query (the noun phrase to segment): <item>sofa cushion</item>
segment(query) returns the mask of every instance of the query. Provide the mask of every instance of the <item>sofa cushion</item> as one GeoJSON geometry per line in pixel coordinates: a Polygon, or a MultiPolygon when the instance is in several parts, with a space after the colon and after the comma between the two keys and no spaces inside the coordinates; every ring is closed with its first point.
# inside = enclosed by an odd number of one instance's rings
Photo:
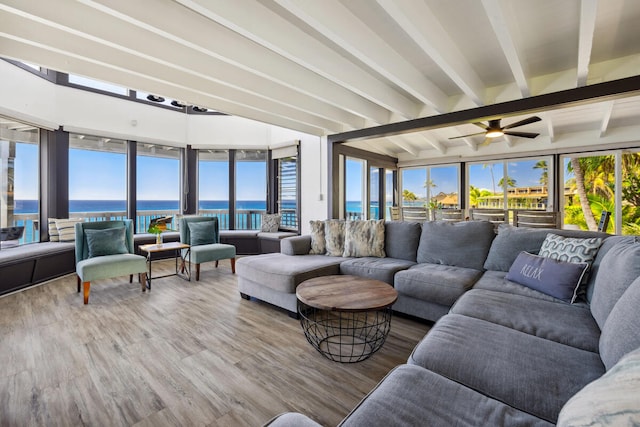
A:
{"type": "MultiPolygon", "coordinates": [[[[515,294],[548,301],[552,301],[564,303],[563,301],[552,296],[533,289],[508,280],[505,278],[507,273],[500,271],[486,271],[474,286],[474,289],[482,289],[515,294]]],[[[587,305],[584,301],[578,300],[573,304],[576,305],[586,306],[587,305]]]]}
{"type": "Polygon", "coordinates": [[[325,220],[325,231],[326,253],[327,256],[342,256],[344,251],[344,237],[345,221],[343,220],[332,219],[332,220],[325,220]]]}
{"type": "Polygon", "coordinates": [[[123,254],[129,253],[126,243],[126,231],[124,227],[117,227],[99,230],[89,229],[84,231],[87,241],[89,259],[91,258],[108,255],[123,254]]]}
{"type": "Polygon", "coordinates": [[[357,221],[347,221],[345,225],[344,250],[342,255],[345,257],[385,257],[384,244],[385,246],[385,231],[384,220],[359,220],[357,221]]]}
{"type": "Polygon", "coordinates": [[[187,225],[189,229],[190,237],[190,242],[190,246],[207,245],[216,243],[216,233],[217,225],[215,221],[203,221],[199,222],[188,222],[187,225]]]}
{"type": "Polygon", "coordinates": [[[609,369],[614,365],[627,353],[640,347],[640,277],[638,277],[632,283],[616,303],[608,317],[603,328],[600,340],[600,353],[604,364],[609,369]]]}
{"type": "Polygon", "coordinates": [[[420,240],[421,232],[421,224],[412,222],[402,221],[390,221],[385,224],[385,252],[387,257],[416,262],[417,258],[418,245],[420,240]]]}
{"type": "Polygon", "coordinates": [[[593,294],[591,302],[591,311],[602,330],[611,311],[618,300],[628,287],[640,274],[640,243],[632,242],[620,242],[610,249],[606,255],[602,260],[595,280],[593,294]]]}
{"type": "Polygon", "coordinates": [[[491,322],[532,335],[588,351],[598,352],[600,335],[600,329],[586,306],[569,305],[561,302],[547,301],[517,294],[479,289],[472,289],[460,297],[451,309],[451,313],[463,315],[491,322]]]}
{"type": "Polygon", "coordinates": [[[322,255],[326,253],[325,228],[324,221],[317,221],[311,220],[310,223],[311,248],[308,254],[313,254],[322,255]]]}
{"type": "Polygon", "coordinates": [[[340,274],[346,274],[369,278],[383,281],[394,286],[394,277],[397,272],[407,269],[416,264],[414,262],[390,258],[365,257],[346,260],[340,264],[340,274]]]}
{"type": "Polygon", "coordinates": [[[422,231],[416,260],[420,263],[427,263],[447,265],[482,270],[492,241],[495,236],[493,224],[486,221],[466,221],[458,222],[436,221],[423,222],[422,231]]]}
{"type": "Polygon", "coordinates": [[[627,355],[603,376],[582,389],[567,402],[560,412],[557,425],[562,427],[579,426],[632,426],[640,425],[640,363],[640,348],[627,355]]]}
{"type": "Polygon", "coordinates": [[[394,286],[398,292],[421,300],[426,300],[435,303],[447,306],[451,306],[463,293],[470,289],[482,274],[480,270],[459,267],[435,264],[418,264],[406,270],[396,273],[394,286]]]}
{"type": "Polygon", "coordinates": [[[576,263],[586,263],[590,264],[594,259],[602,242],[602,238],[574,238],[561,236],[550,232],[546,237],[541,246],[539,253],[540,256],[550,258],[555,260],[576,263]]]}
{"type": "Polygon", "coordinates": [[[350,413],[341,423],[339,427],[364,426],[477,426],[480,422],[487,426],[501,425],[506,426],[551,426],[548,422],[513,408],[435,373],[414,365],[400,365],[391,371],[350,413]]]}
{"type": "Polygon", "coordinates": [[[610,249],[621,242],[632,243],[636,241],[635,236],[610,236],[604,240],[598,251],[598,252],[590,268],[590,274],[584,292],[584,299],[590,303],[593,295],[593,290],[596,278],[602,261],[610,249]]]}
{"type": "Polygon", "coordinates": [[[515,408],[554,423],[563,405],[585,385],[601,376],[605,370],[598,354],[544,339],[479,319],[453,314],[442,317],[414,350],[409,359],[409,363],[421,366],[515,408]]]}
{"type": "Polygon", "coordinates": [[[492,244],[488,255],[484,265],[484,269],[498,271],[508,271],[510,267],[520,252],[525,251],[534,254],[538,254],[542,244],[546,238],[547,234],[552,233],[560,236],[582,238],[590,238],[594,237],[605,238],[609,235],[605,233],[576,230],[542,229],[517,227],[506,224],[501,224],[498,228],[498,234],[492,244]]]}
{"type": "Polygon", "coordinates": [[[298,284],[307,279],[322,276],[339,274],[339,266],[345,259],[341,257],[331,257],[324,255],[298,255],[294,257],[278,253],[266,254],[239,258],[236,263],[236,274],[243,277],[277,291],[288,293],[294,293],[298,284]]]}
{"type": "Polygon", "coordinates": [[[539,291],[552,296],[566,302],[573,302],[577,295],[577,291],[587,271],[589,264],[585,262],[579,263],[565,262],[550,258],[530,254],[526,252],[521,252],[515,260],[505,278],[509,280],[539,291]]]}

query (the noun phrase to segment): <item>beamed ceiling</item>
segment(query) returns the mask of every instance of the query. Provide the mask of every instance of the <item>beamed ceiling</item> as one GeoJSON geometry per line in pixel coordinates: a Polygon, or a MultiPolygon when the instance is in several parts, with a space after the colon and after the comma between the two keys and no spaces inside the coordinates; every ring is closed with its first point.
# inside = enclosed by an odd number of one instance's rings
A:
{"type": "MultiPolygon", "coordinates": [[[[223,112],[317,135],[330,135],[517,100],[640,75],[640,1],[632,0],[237,0],[2,0],[0,6],[0,56],[104,81],[223,112]]],[[[640,93],[627,93],[622,97],[536,112],[541,121],[511,130],[541,134],[535,139],[501,136],[485,147],[483,135],[449,139],[483,131],[473,120],[410,133],[350,142],[353,146],[404,159],[518,149],[524,146],[549,148],[563,141],[584,140],[606,144],[614,140],[640,139],[640,93]]],[[[502,126],[530,117],[529,111],[513,111],[503,116],[502,126]]]]}

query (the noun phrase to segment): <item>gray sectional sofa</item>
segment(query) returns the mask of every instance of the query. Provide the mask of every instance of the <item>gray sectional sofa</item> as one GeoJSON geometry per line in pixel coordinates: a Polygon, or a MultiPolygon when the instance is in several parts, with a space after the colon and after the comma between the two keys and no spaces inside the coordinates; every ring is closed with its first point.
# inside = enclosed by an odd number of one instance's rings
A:
{"type": "MultiPolygon", "coordinates": [[[[238,283],[242,295],[258,298],[291,311],[295,311],[295,286],[308,278],[328,274],[353,274],[381,279],[395,286],[400,296],[393,310],[437,322],[412,352],[406,364],[395,368],[376,387],[342,422],[344,426],[487,425],[637,425],[640,421],[640,309],[640,244],[635,237],[580,231],[500,227],[496,236],[491,224],[478,221],[450,223],[428,221],[423,224],[391,222],[385,224],[385,257],[348,258],[309,254],[312,236],[301,236],[283,240],[281,253],[242,258],[237,265],[238,283]],[[521,252],[549,251],[549,233],[567,237],[559,251],[591,253],[589,277],[579,276],[581,294],[573,302],[548,291],[547,285],[564,278],[565,271],[544,263],[544,269],[553,274],[540,276],[546,281],[542,289],[520,284],[519,272],[531,277],[543,271],[516,268],[520,260],[530,256],[521,252]],[[597,243],[594,250],[581,248],[577,239],[597,243]]],[[[317,425],[303,414],[288,413],[279,416],[269,423],[274,426],[317,425]]],[[[549,261],[544,256],[535,260],[549,261]]]]}

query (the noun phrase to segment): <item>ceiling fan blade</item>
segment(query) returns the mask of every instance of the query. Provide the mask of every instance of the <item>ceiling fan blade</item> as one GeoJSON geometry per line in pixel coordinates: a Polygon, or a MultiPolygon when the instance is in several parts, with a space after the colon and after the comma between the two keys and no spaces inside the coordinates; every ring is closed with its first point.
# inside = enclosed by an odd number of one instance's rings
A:
{"type": "Polygon", "coordinates": [[[456,139],[468,137],[473,136],[482,135],[486,133],[484,132],[478,132],[480,133],[476,133],[467,135],[460,136],[447,138],[450,139],[456,139]]]}
{"type": "Polygon", "coordinates": [[[526,119],[507,125],[502,128],[504,129],[508,129],[525,125],[536,122],[541,121],[541,118],[537,116],[533,116],[526,119]]]}
{"type": "Polygon", "coordinates": [[[473,122],[475,123],[471,123],[483,129],[488,130],[489,127],[486,125],[480,122],[473,122]]]}
{"type": "Polygon", "coordinates": [[[535,138],[540,135],[538,133],[520,132],[506,131],[508,132],[504,132],[504,134],[514,136],[528,138],[535,138]]]}

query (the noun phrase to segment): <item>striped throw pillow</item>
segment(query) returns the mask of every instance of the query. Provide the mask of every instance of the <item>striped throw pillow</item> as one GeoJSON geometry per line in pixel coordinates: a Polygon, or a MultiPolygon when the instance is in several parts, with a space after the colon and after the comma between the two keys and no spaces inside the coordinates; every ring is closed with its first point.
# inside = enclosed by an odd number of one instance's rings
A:
{"type": "Polygon", "coordinates": [[[80,218],[71,218],[67,219],[57,219],[55,220],[60,242],[75,242],[75,224],[79,223],[84,221],[80,218]]]}
{"type": "Polygon", "coordinates": [[[56,224],[56,219],[54,218],[48,218],[47,222],[48,224],[48,230],[49,238],[50,242],[59,242],[59,235],[58,230],[56,224]]]}

